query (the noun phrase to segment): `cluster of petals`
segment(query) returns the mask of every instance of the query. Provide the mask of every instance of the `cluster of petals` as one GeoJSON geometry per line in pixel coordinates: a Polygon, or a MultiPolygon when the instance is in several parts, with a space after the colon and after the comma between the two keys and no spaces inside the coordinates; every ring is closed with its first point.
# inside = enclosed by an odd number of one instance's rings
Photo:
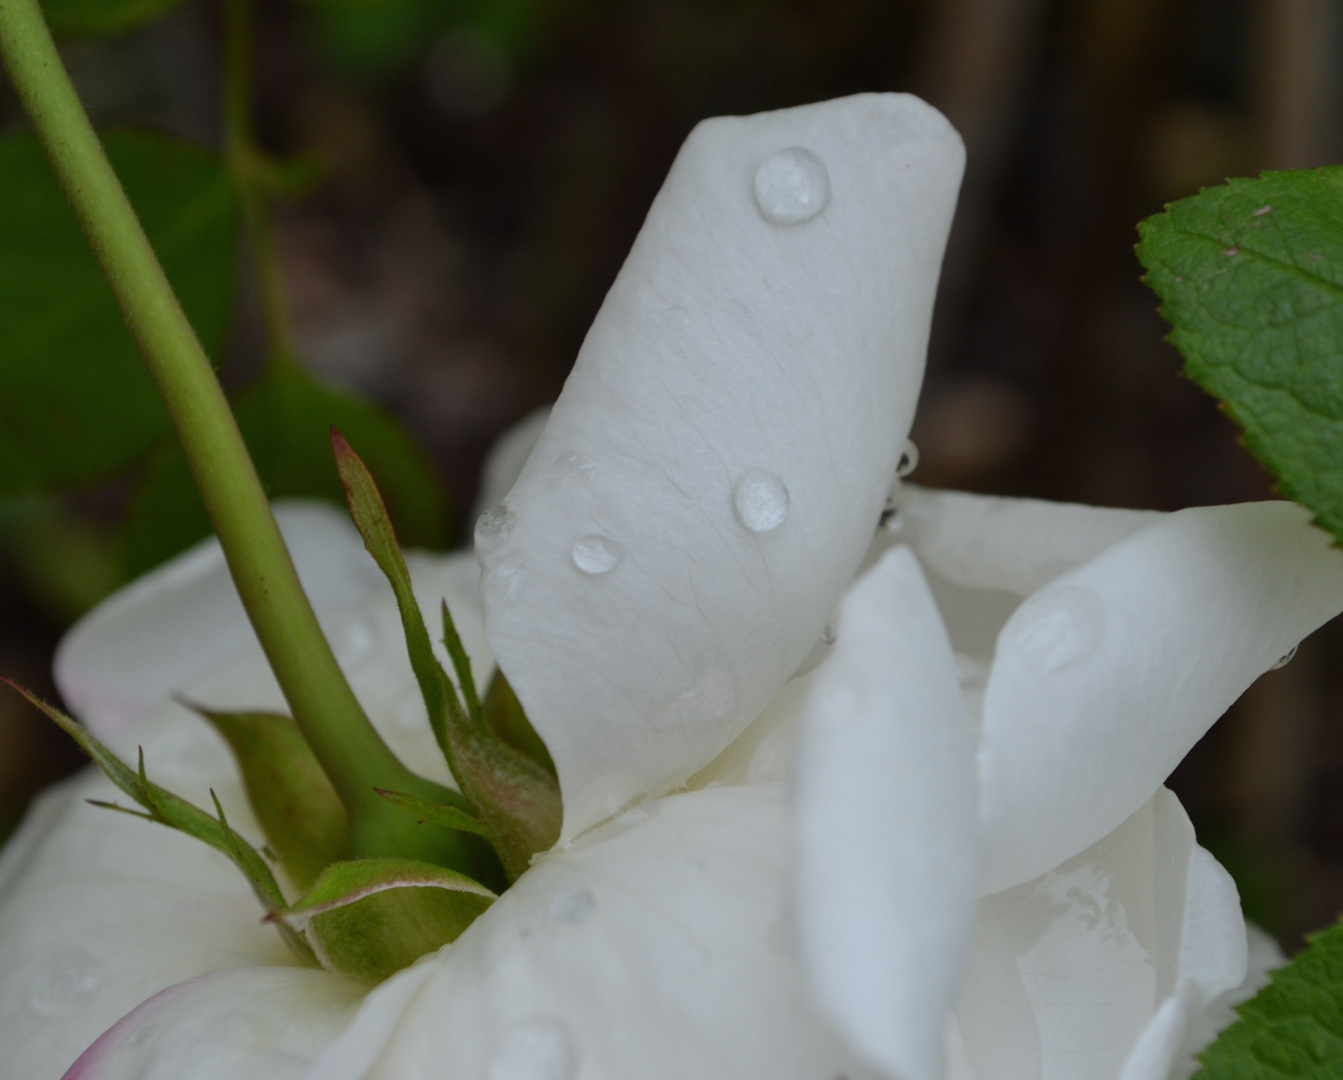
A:
{"type": "MultiPolygon", "coordinates": [[[[115,792],[90,770],[45,793],[0,858],[0,1041],[7,1071],[32,1079],[593,1080],[754,1077],[787,1080],[1160,1080],[1181,1075],[1278,954],[1244,922],[1233,881],[1203,848],[1164,778],[1240,692],[1343,606],[1343,557],[1295,504],[1272,502],[1154,514],[922,490],[896,479],[921,380],[935,286],[964,154],[942,116],[906,95],[866,95],[697,127],[679,156],[552,412],[504,440],[488,467],[475,552],[408,559],[427,618],[447,599],[480,682],[501,664],[555,761],[564,798],[563,836],[457,940],[373,988],[293,962],[224,858],[180,835],[85,804],[115,792]]],[[[215,793],[237,829],[261,842],[227,749],[179,700],[226,708],[284,708],[212,541],[120,592],[71,632],[58,655],[57,680],[72,711],[127,758],[142,746],[151,779],[202,805],[215,793]]],[[[351,526],[327,506],[290,504],[278,513],[304,583],[368,716],[411,768],[447,782],[400,638],[396,605],[351,526]]]]}

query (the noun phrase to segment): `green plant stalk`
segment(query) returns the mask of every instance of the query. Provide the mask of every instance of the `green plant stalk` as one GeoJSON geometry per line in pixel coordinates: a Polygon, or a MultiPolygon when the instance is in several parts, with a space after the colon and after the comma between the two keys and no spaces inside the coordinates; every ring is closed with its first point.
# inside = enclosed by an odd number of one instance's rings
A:
{"type": "Polygon", "coordinates": [[[350,814],[353,850],[359,855],[422,855],[429,840],[409,816],[377,795],[375,788],[392,788],[435,799],[441,789],[410,772],[389,750],[366,717],[336,661],[300,583],[222,389],[106,157],[67,75],[36,0],[0,0],[0,55],[167,406],[245,608],[295,718],[350,814]]]}
{"type": "Polygon", "coordinates": [[[266,159],[255,141],[251,95],[253,60],[254,14],[253,0],[224,0],[222,15],[223,111],[226,160],[239,198],[252,251],[258,296],[268,344],[268,362],[273,365],[295,362],[296,353],[274,228],[268,202],[269,192],[265,181],[266,159]]]}

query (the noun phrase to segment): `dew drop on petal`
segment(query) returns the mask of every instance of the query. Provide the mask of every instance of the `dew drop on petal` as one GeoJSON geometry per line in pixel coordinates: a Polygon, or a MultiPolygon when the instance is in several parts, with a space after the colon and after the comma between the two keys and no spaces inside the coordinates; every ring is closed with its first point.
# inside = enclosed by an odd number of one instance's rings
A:
{"type": "Polygon", "coordinates": [[[789,495],[787,487],[777,475],[760,468],[751,468],[737,480],[733,490],[733,503],[737,518],[749,530],[756,533],[771,531],[783,523],[789,512],[789,495]]]}
{"type": "Polygon", "coordinates": [[[599,575],[607,573],[616,567],[621,557],[621,550],[619,545],[609,538],[597,535],[591,535],[579,539],[574,545],[572,551],[572,559],[575,566],[584,573],[591,575],[599,575]]]}
{"type": "Polygon", "coordinates": [[[506,1033],[496,1049],[488,1067],[488,1080],[571,1080],[576,1070],[576,1053],[568,1033],[558,1020],[546,1017],[536,1017],[518,1024],[506,1033]]]}
{"type": "Polygon", "coordinates": [[[527,575],[524,557],[517,550],[508,554],[500,563],[497,568],[498,581],[502,587],[505,601],[512,602],[520,595],[527,582],[527,575]]]}
{"type": "Polygon", "coordinates": [[[834,645],[837,639],[836,631],[833,624],[827,623],[824,628],[821,637],[822,642],[827,645],[834,645]]]}
{"type": "Polygon", "coordinates": [[[577,888],[563,892],[552,901],[549,907],[549,917],[552,922],[564,924],[577,925],[586,922],[592,914],[597,902],[591,890],[586,888],[577,888]]]}
{"type": "Polygon", "coordinates": [[[664,323],[674,328],[682,328],[688,326],[692,320],[690,312],[687,308],[681,305],[670,305],[661,312],[661,318],[664,323]]]}
{"type": "Polygon", "coordinates": [[[919,464],[919,452],[915,443],[911,440],[906,440],[899,459],[896,470],[897,476],[903,478],[912,474],[919,464]]]}
{"type": "Polygon", "coordinates": [[[773,154],[759,166],[754,179],[754,194],[758,209],[764,219],[772,224],[784,226],[801,224],[819,215],[827,206],[831,197],[829,176],[824,162],[812,151],[799,147],[792,147],[773,154]]]}
{"type": "Polygon", "coordinates": [[[1288,652],[1281,657],[1271,666],[1269,670],[1278,670],[1290,663],[1297,653],[1299,645],[1292,647],[1288,652]]]}
{"type": "Polygon", "coordinates": [[[477,520],[474,530],[474,540],[476,547],[485,550],[494,549],[506,542],[516,521],[515,515],[502,503],[485,510],[477,520]]]}
{"type": "Polygon", "coordinates": [[[99,960],[83,950],[72,948],[63,950],[48,960],[38,969],[29,986],[28,1003],[32,1010],[40,1016],[52,1017],[68,1013],[91,1000],[100,986],[102,975],[102,966],[99,960]]]}
{"type": "Polygon", "coordinates": [[[1104,637],[1104,607],[1101,600],[1092,590],[1078,586],[1068,586],[1048,591],[1020,608],[1012,629],[1013,643],[1041,673],[1051,674],[1084,660],[1096,651],[1104,637]]]}
{"type": "Polygon", "coordinates": [[[593,460],[582,454],[575,451],[565,451],[556,460],[556,466],[562,473],[573,476],[585,481],[589,481],[595,478],[598,472],[598,466],[593,460]]]}

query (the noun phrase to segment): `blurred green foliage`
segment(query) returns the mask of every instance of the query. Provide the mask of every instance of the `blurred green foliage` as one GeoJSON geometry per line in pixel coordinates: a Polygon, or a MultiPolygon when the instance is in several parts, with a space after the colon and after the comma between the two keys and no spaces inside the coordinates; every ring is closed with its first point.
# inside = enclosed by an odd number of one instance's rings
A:
{"type": "Polygon", "coordinates": [[[144,26],[179,6],[184,0],[42,0],[42,6],[50,27],[57,35],[77,37],[94,37],[124,34],[144,26]]]}
{"type": "MultiPolygon", "coordinates": [[[[18,134],[0,140],[0,497],[97,482],[130,465],[170,432],[170,420],[105,281],[34,137],[18,134]]],[[[209,355],[219,357],[230,315],[237,228],[234,192],[219,160],[210,152],[146,132],[118,131],[105,136],[106,150],[181,302],[209,355]]]]}
{"type": "MultiPolygon", "coordinates": [[[[449,541],[449,513],[446,499],[427,459],[400,425],[378,407],[315,381],[291,363],[282,362],[234,401],[235,415],[265,488],[271,497],[318,496],[345,505],[344,491],[331,457],[329,429],[334,425],[356,446],[378,479],[396,529],[407,546],[436,548],[449,541]]],[[[125,528],[125,564],[131,577],[147,571],[212,532],[180,447],[174,439],[157,450],[131,502],[125,528]]]]}

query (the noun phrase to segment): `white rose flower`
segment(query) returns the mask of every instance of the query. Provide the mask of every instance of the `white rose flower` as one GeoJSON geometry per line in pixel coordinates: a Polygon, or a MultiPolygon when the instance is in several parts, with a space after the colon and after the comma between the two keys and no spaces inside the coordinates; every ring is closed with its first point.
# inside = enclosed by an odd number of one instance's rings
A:
{"type": "MultiPolygon", "coordinates": [[[[918,393],[934,288],[961,167],[960,141],[937,113],[908,96],[870,95],[698,127],[682,150],[530,456],[511,447],[492,470],[505,495],[477,527],[479,574],[470,555],[408,560],[427,616],[446,597],[480,680],[500,661],[555,761],[564,798],[563,837],[454,942],[373,988],[293,963],[228,860],[183,836],[83,804],[115,793],[87,772],[43,796],[0,859],[0,1040],[7,1070],[21,1077],[368,1080],[447,1075],[494,1080],[623,1080],[630,1077],[1162,1080],[1225,1014],[1225,995],[1246,983],[1246,931],[1231,880],[1198,845],[1163,777],[1229,702],[1302,637],[1343,607],[1343,559],[1297,507],[1276,503],[1151,515],[900,490],[899,529],[877,532],[918,393]]],[[[225,745],[173,697],[227,709],[283,706],[211,541],[128,588],[71,631],[57,660],[58,683],[75,713],[124,756],[142,746],[152,779],[200,804],[214,791],[240,832],[261,839],[225,745]]],[[[306,588],[372,721],[411,768],[447,782],[400,638],[397,609],[352,528],[327,508],[293,506],[279,515],[306,588]]]]}

